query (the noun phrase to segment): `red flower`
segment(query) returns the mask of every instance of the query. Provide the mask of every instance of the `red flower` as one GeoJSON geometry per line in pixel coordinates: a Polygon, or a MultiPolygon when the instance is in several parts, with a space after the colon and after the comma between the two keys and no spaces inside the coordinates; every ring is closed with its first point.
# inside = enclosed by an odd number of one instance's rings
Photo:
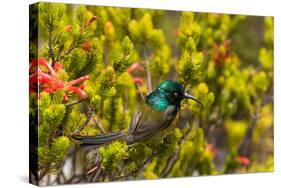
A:
{"type": "Polygon", "coordinates": [[[135,63],[133,64],[129,67],[127,71],[128,71],[129,74],[131,74],[136,71],[142,71],[143,69],[143,68],[139,63],[135,63]]]}
{"type": "Polygon", "coordinates": [[[172,36],[177,37],[178,37],[180,33],[179,29],[174,29],[172,32],[172,36]]]}
{"type": "Polygon", "coordinates": [[[78,94],[81,98],[86,98],[87,94],[79,87],[81,86],[76,87],[74,86],[89,79],[88,75],[80,77],[78,79],[67,82],[63,81],[58,78],[57,73],[58,72],[62,69],[62,65],[59,63],[55,63],[54,68],[49,64],[45,58],[39,58],[37,59],[32,59],[32,61],[29,69],[30,73],[29,80],[30,78],[30,92],[33,92],[37,93],[38,87],[39,86],[41,91],[40,94],[44,92],[49,93],[54,93],[59,90],[63,90],[64,92],[64,100],[68,102],[68,94],[70,93],[74,93],[78,94]]]}
{"type": "Polygon", "coordinates": [[[66,25],[64,29],[65,29],[66,32],[71,32],[72,30],[72,26],[70,25],[66,25]]]}
{"type": "Polygon", "coordinates": [[[142,66],[138,63],[135,63],[131,65],[127,70],[127,71],[133,78],[134,83],[139,84],[143,84],[144,82],[143,78],[139,77],[133,77],[132,74],[137,71],[140,71],[144,70],[142,66]]]}
{"type": "Polygon", "coordinates": [[[210,151],[210,154],[211,152],[214,157],[217,153],[217,150],[213,144],[208,144],[206,149],[209,151],[210,151]]]}
{"type": "Polygon", "coordinates": [[[134,83],[139,84],[143,84],[144,82],[144,80],[140,77],[134,77],[133,79],[134,83]]]}
{"type": "Polygon", "coordinates": [[[97,21],[97,16],[93,16],[88,20],[87,25],[88,26],[90,26],[96,19],[97,21]]]}
{"type": "Polygon", "coordinates": [[[250,164],[250,160],[246,157],[242,156],[237,156],[235,159],[236,162],[242,165],[247,166],[250,164]]]}
{"type": "Polygon", "coordinates": [[[214,51],[213,57],[212,58],[217,65],[222,65],[224,64],[226,59],[230,56],[230,48],[231,40],[226,40],[221,44],[219,45],[214,43],[213,45],[214,51]],[[222,47],[224,50],[223,52],[221,49],[222,47]]]}
{"type": "Polygon", "coordinates": [[[62,69],[62,64],[58,63],[55,63],[54,68],[55,71],[58,72],[62,69]]]}
{"type": "Polygon", "coordinates": [[[91,52],[90,51],[92,47],[92,45],[90,41],[85,41],[82,45],[82,49],[87,52],[91,52]]]}

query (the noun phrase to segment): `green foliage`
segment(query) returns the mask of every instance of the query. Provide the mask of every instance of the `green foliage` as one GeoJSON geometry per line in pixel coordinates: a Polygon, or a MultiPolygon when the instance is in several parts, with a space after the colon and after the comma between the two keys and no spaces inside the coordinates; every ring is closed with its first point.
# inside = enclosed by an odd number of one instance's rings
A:
{"type": "Polygon", "coordinates": [[[200,113],[202,119],[204,120],[208,119],[208,115],[209,115],[208,111],[212,108],[212,105],[215,101],[215,96],[213,92],[209,91],[209,88],[206,83],[202,82],[197,85],[195,95],[201,102],[204,106],[198,106],[198,105],[195,101],[191,100],[188,101],[189,105],[189,109],[195,113],[200,113]]]}
{"type": "Polygon", "coordinates": [[[223,172],[224,173],[226,174],[229,173],[233,172],[234,169],[237,168],[238,164],[235,161],[235,157],[237,157],[237,152],[234,150],[233,150],[228,154],[225,165],[223,172]]]}
{"type": "Polygon", "coordinates": [[[272,146],[273,110],[273,18],[259,18],[254,22],[247,16],[184,12],[180,14],[156,10],[87,6],[77,6],[49,3],[39,3],[39,33],[42,44],[37,51],[35,44],[31,45],[31,54],[49,59],[54,69],[54,61],[59,63],[63,66],[57,73],[58,79],[67,82],[88,75],[89,79],[76,87],[86,92],[86,99],[70,94],[67,102],[63,91],[45,92],[30,95],[30,117],[36,118],[39,111],[38,139],[39,171],[43,179],[51,172],[60,175],[62,165],[68,156],[77,159],[77,171],[83,174],[81,181],[105,181],[135,179],[152,179],[166,177],[221,174],[235,172],[250,172],[272,170],[273,166],[272,146]],[[168,79],[176,80],[183,84],[185,90],[203,103],[202,107],[192,100],[183,100],[179,115],[172,125],[174,129],[163,137],[154,140],[127,145],[122,138],[91,152],[74,152],[73,147],[76,143],[72,135],[95,135],[112,132],[124,132],[128,129],[133,114],[145,96],[161,82],[168,79]],[[263,40],[260,44],[253,38],[251,30],[244,29],[245,25],[254,24],[263,36],[263,40]],[[246,52],[241,53],[244,37],[250,37],[256,49],[247,48],[246,52]],[[251,160],[247,167],[239,164],[236,158],[241,156],[251,160]],[[245,141],[249,140],[246,155],[241,151],[245,141]],[[128,71],[135,64],[140,65],[136,70],[128,71]],[[246,60],[249,54],[254,54],[255,59],[246,60]],[[237,34],[241,39],[236,39],[237,34]],[[252,131],[248,139],[249,131],[252,131]]]}
{"type": "Polygon", "coordinates": [[[273,46],[274,36],[274,31],[273,18],[269,17],[266,17],[264,20],[265,27],[264,38],[265,42],[270,46],[272,47],[273,46]]]}
{"type": "Polygon", "coordinates": [[[102,50],[100,44],[100,43],[96,37],[93,41],[92,52],[87,56],[86,61],[86,62],[83,67],[79,72],[78,76],[83,76],[81,75],[89,74],[93,72],[97,66],[98,65],[102,63],[102,50]]]}
{"type": "Polygon", "coordinates": [[[205,150],[205,147],[203,131],[202,129],[199,129],[192,131],[190,135],[190,141],[189,139],[184,141],[181,146],[181,151],[179,156],[179,160],[176,163],[171,174],[171,176],[179,176],[180,174],[191,175],[194,169],[198,169],[201,175],[208,174],[212,174],[216,173],[216,171],[213,166],[210,162],[212,158],[205,150]]]}
{"type": "Polygon", "coordinates": [[[152,154],[152,149],[150,147],[143,143],[137,143],[137,144],[133,146],[135,147],[129,147],[129,158],[136,163],[140,163],[141,162],[146,158],[152,154]]]}
{"type": "Polygon", "coordinates": [[[63,98],[63,93],[59,91],[52,96],[46,93],[43,94],[39,100],[39,112],[42,124],[46,124],[53,128],[56,128],[61,124],[65,114],[66,110],[64,105],[63,104],[59,104],[62,102],[63,98]]]}
{"type": "Polygon", "coordinates": [[[256,128],[253,133],[253,142],[257,144],[261,144],[262,140],[260,138],[262,137],[266,130],[270,129],[270,125],[274,124],[273,123],[273,117],[272,115],[273,111],[272,104],[268,104],[264,106],[263,106],[260,111],[260,118],[258,118],[256,128]]]}
{"type": "Polygon", "coordinates": [[[125,130],[127,129],[131,119],[131,115],[128,110],[125,109],[122,104],[123,104],[123,102],[122,98],[118,97],[113,97],[105,101],[104,102],[104,110],[108,112],[104,117],[107,121],[103,124],[108,130],[112,131],[125,130]]]}
{"type": "Polygon", "coordinates": [[[268,70],[272,70],[273,64],[273,53],[272,51],[265,48],[261,48],[259,54],[259,60],[261,63],[264,69],[268,70]]]}
{"type": "Polygon", "coordinates": [[[53,145],[49,148],[45,146],[39,147],[38,150],[39,161],[39,165],[47,167],[52,169],[52,168],[56,169],[60,164],[60,162],[64,159],[65,155],[65,153],[67,153],[69,149],[70,143],[69,139],[67,137],[61,136],[63,137],[59,137],[53,141],[53,145]]]}
{"type": "Polygon", "coordinates": [[[39,9],[40,15],[39,13],[40,19],[39,17],[41,23],[48,31],[52,31],[57,29],[59,27],[64,15],[65,9],[65,5],[63,4],[44,3],[43,3],[40,3],[39,5],[39,9]]]}
{"type": "Polygon", "coordinates": [[[115,95],[116,94],[116,90],[114,86],[115,84],[115,78],[114,69],[111,67],[109,67],[104,70],[103,71],[95,82],[89,81],[85,89],[90,99],[93,104],[97,104],[101,103],[101,101],[108,97],[111,97],[115,95]]]}
{"type": "Polygon", "coordinates": [[[157,155],[161,161],[162,160],[169,158],[167,157],[169,156],[178,149],[178,142],[182,135],[181,131],[180,130],[176,128],[173,132],[165,137],[165,140],[161,143],[160,144],[158,143],[152,148],[156,151],[157,155]]]}
{"type": "Polygon", "coordinates": [[[181,50],[187,50],[194,51],[196,50],[196,46],[199,40],[200,36],[202,32],[202,28],[200,26],[198,22],[196,22],[194,17],[195,17],[194,13],[186,12],[184,12],[181,17],[180,19],[180,23],[179,32],[180,32],[178,40],[181,48],[181,50]]]}
{"type": "Polygon", "coordinates": [[[119,167],[120,162],[124,159],[127,158],[126,147],[125,143],[115,142],[114,143],[106,147],[102,148],[99,149],[99,152],[102,158],[101,166],[110,172],[116,172],[119,167]]]}
{"type": "Polygon", "coordinates": [[[113,67],[114,69],[117,73],[118,74],[122,73],[126,71],[131,64],[132,66],[133,61],[132,56],[133,58],[134,48],[133,44],[130,40],[129,37],[125,36],[121,44],[121,48],[116,54],[113,63],[113,67]]]}
{"type": "Polygon", "coordinates": [[[184,83],[189,83],[199,79],[201,77],[202,73],[202,63],[203,57],[202,53],[198,52],[194,52],[190,53],[186,51],[185,51],[182,56],[179,62],[179,69],[183,84],[184,83]]]}
{"type": "Polygon", "coordinates": [[[126,105],[128,106],[128,109],[132,109],[135,107],[137,100],[136,101],[137,96],[135,84],[133,81],[132,76],[128,73],[124,73],[117,77],[116,82],[116,87],[115,87],[117,91],[116,94],[117,95],[122,98],[123,101],[126,101],[126,105]]]}
{"type": "Polygon", "coordinates": [[[65,112],[65,107],[62,105],[53,105],[51,106],[50,106],[42,112],[42,121],[45,121],[47,125],[48,124],[56,127],[57,126],[60,124],[63,119],[65,112]]]}
{"type": "Polygon", "coordinates": [[[144,45],[145,48],[155,48],[160,47],[160,43],[161,45],[164,41],[164,35],[162,31],[154,28],[153,25],[151,17],[149,14],[145,14],[139,21],[133,20],[129,23],[128,28],[129,31],[133,40],[139,45],[144,45]]]}
{"type": "Polygon", "coordinates": [[[66,152],[68,151],[70,143],[68,138],[63,136],[61,137],[60,137],[54,140],[52,147],[50,148],[51,160],[53,160],[54,163],[56,163],[60,161],[64,158],[66,152]]]}
{"type": "Polygon", "coordinates": [[[80,5],[79,7],[78,5],[76,12],[76,16],[75,14],[77,24],[82,28],[87,26],[88,22],[88,21],[91,17],[91,13],[87,11],[86,7],[82,5],[80,5]]]}
{"type": "Polygon", "coordinates": [[[225,122],[225,125],[224,125],[227,132],[228,142],[229,148],[237,148],[239,145],[242,139],[245,135],[247,128],[247,122],[239,121],[233,121],[229,120],[225,122]]]}
{"type": "Polygon", "coordinates": [[[63,134],[66,135],[70,135],[78,129],[84,124],[86,120],[86,116],[85,115],[80,113],[76,111],[72,111],[69,115],[63,128],[63,134]]]}
{"type": "Polygon", "coordinates": [[[155,55],[151,57],[151,61],[149,65],[149,70],[151,71],[153,80],[157,80],[159,82],[163,81],[168,78],[167,77],[169,72],[169,65],[171,56],[171,52],[170,47],[166,44],[161,45],[161,47],[156,49],[154,53],[155,55]]]}
{"type": "Polygon", "coordinates": [[[256,87],[257,91],[257,93],[261,92],[262,93],[266,92],[269,86],[269,85],[268,81],[266,77],[266,73],[263,71],[260,72],[253,76],[253,83],[256,87]]]}

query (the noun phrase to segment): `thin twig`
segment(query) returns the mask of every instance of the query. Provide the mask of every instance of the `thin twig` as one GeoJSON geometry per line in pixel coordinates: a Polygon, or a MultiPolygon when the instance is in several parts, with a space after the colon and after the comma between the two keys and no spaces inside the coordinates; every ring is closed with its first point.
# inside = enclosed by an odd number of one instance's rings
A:
{"type": "Polygon", "coordinates": [[[38,178],[39,178],[39,183],[41,181],[44,176],[48,173],[49,169],[47,166],[46,168],[45,168],[41,170],[38,178]]]}
{"type": "Polygon", "coordinates": [[[253,135],[254,130],[257,124],[258,119],[259,117],[258,109],[259,111],[259,109],[256,104],[255,111],[253,115],[252,116],[252,125],[251,123],[247,130],[247,131],[243,140],[239,146],[238,150],[238,154],[243,156],[248,157],[250,156],[250,152],[249,148],[251,148],[250,146],[253,135]]]}
{"type": "Polygon", "coordinates": [[[70,107],[74,105],[78,104],[86,100],[88,98],[82,98],[84,99],[79,99],[75,101],[65,104],[65,106],[70,107]]]}
{"type": "Polygon", "coordinates": [[[69,50],[65,52],[63,56],[61,58],[65,56],[70,54],[72,51],[78,47],[78,44],[77,46],[75,45],[73,46],[72,46],[69,50]]]}
{"type": "Polygon", "coordinates": [[[96,181],[99,177],[102,171],[102,169],[99,165],[98,168],[95,174],[93,175],[95,176],[92,176],[91,182],[96,182],[96,181]]]}
{"type": "Polygon", "coordinates": [[[50,184],[51,176],[49,173],[47,176],[47,185],[49,185],[50,184]]]}
{"type": "Polygon", "coordinates": [[[60,59],[60,57],[63,51],[63,48],[60,48],[58,52],[58,54],[56,58],[56,61],[59,61],[60,59]]]}
{"type": "Polygon", "coordinates": [[[98,168],[96,165],[95,167],[94,167],[89,170],[87,170],[87,173],[86,171],[87,175],[89,175],[95,172],[98,168]]]}
{"type": "Polygon", "coordinates": [[[74,157],[72,156],[75,155],[76,151],[76,147],[75,149],[74,147],[72,151],[67,153],[64,157],[64,158],[60,163],[58,166],[58,170],[56,179],[54,180],[53,184],[57,183],[60,184],[64,184],[66,181],[66,177],[64,173],[63,168],[67,159],[70,157],[74,157]],[[60,177],[62,177],[63,181],[64,182],[61,182],[60,177]]]}
{"type": "Polygon", "coordinates": [[[63,182],[66,182],[66,177],[63,171],[62,171],[61,175],[63,179],[63,182]]]}
{"type": "Polygon", "coordinates": [[[74,184],[78,183],[82,181],[82,176],[84,175],[76,175],[70,178],[70,179],[65,182],[65,184],[74,184]]]}
{"type": "Polygon", "coordinates": [[[95,106],[91,105],[89,107],[89,111],[88,109],[86,120],[82,126],[72,133],[69,135],[72,136],[79,134],[90,121],[91,118],[94,112],[94,107],[95,106]]]}
{"type": "Polygon", "coordinates": [[[101,167],[100,166],[101,159],[100,158],[98,153],[96,153],[96,162],[95,160],[94,165],[95,171],[87,175],[91,175],[89,179],[89,183],[90,182],[96,181],[93,179],[97,178],[96,179],[98,178],[94,176],[98,175],[96,174],[101,172],[98,172],[101,167]]]}
{"type": "Polygon", "coordinates": [[[111,179],[112,181],[121,179],[125,178],[125,179],[133,175],[137,175],[146,168],[146,167],[152,160],[155,155],[152,155],[147,158],[147,159],[144,163],[144,164],[139,166],[136,170],[125,175],[118,176],[111,179]]]}
{"type": "Polygon", "coordinates": [[[149,65],[149,61],[146,48],[144,50],[144,56],[146,68],[147,70],[146,69],[147,75],[147,81],[149,92],[149,94],[152,90],[152,83],[150,71],[149,65]]]}
{"type": "Polygon", "coordinates": [[[140,95],[143,101],[145,98],[142,92],[141,91],[140,85],[138,84],[136,84],[139,91],[140,95]]]}
{"type": "Polygon", "coordinates": [[[113,110],[110,110],[110,117],[109,126],[108,130],[111,131],[112,129],[112,127],[115,121],[116,109],[115,101],[115,97],[113,95],[111,102],[111,109],[113,110]]]}
{"type": "MultiPolygon", "coordinates": [[[[175,154],[171,156],[168,160],[168,161],[162,171],[163,172],[161,176],[162,177],[167,177],[168,175],[171,171],[179,158],[180,153],[181,151],[181,147],[180,147],[179,148],[175,153],[175,154]]],[[[184,141],[187,137],[192,129],[192,124],[191,124],[187,131],[184,134],[181,138],[178,144],[179,146],[181,146],[184,141]]]]}
{"type": "Polygon", "coordinates": [[[73,154],[71,161],[72,169],[71,173],[73,178],[76,174],[76,162],[77,152],[75,151],[74,156],[73,154]]]}
{"type": "Polygon", "coordinates": [[[102,125],[99,123],[97,119],[93,116],[93,118],[92,118],[96,126],[100,129],[103,134],[107,133],[106,132],[102,125]]]}
{"type": "Polygon", "coordinates": [[[64,159],[59,166],[59,170],[58,171],[56,179],[55,177],[55,182],[52,183],[54,183],[61,184],[61,180],[60,177],[62,176],[65,182],[65,176],[63,171],[63,167],[65,163],[65,159],[64,159]]]}
{"type": "Polygon", "coordinates": [[[50,58],[51,56],[52,62],[52,66],[53,66],[55,62],[54,59],[53,47],[51,46],[53,45],[52,42],[52,37],[53,39],[52,34],[52,27],[50,27],[49,34],[49,42],[48,40],[49,51],[48,51],[50,58]]]}

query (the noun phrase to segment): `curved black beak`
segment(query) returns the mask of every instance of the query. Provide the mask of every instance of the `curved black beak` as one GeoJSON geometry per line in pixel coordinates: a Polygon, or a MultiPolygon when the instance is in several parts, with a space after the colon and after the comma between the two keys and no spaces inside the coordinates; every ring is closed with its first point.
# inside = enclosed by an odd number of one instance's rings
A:
{"type": "Polygon", "coordinates": [[[203,104],[197,99],[191,95],[186,92],[184,94],[184,98],[191,99],[197,102],[201,105],[203,106],[203,104]]]}

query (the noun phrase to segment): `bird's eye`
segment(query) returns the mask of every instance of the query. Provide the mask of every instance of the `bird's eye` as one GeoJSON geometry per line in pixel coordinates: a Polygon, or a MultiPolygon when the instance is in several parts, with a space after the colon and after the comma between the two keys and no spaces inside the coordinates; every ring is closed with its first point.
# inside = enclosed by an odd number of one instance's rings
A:
{"type": "Polygon", "coordinates": [[[175,97],[178,97],[179,95],[176,91],[174,94],[175,97]]]}

